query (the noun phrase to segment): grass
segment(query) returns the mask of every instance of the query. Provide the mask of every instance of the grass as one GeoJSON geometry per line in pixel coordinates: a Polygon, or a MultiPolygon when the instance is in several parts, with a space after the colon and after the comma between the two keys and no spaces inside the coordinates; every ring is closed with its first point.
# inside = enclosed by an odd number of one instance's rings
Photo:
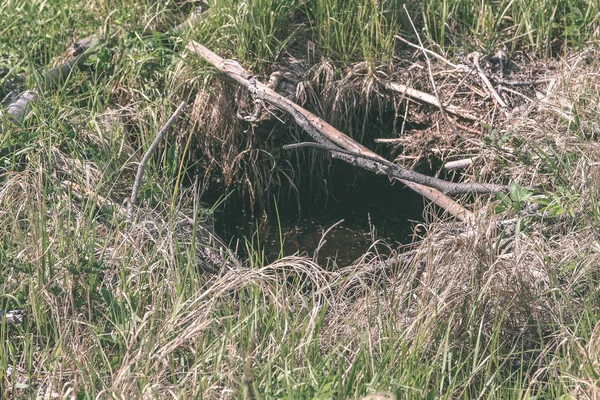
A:
{"type": "MultiPolygon", "coordinates": [[[[182,53],[188,39],[199,40],[224,56],[235,57],[265,79],[284,54],[310,39],[325,62],[315,63],[315,96],[324,101],[307,105],[347,127],[362,126],[355,135],[370,140],[370,105],[382,96],[361,76],[392,69],[399,50],[393,34],[411,35],[400,1],[284,0],[212,1],[202,23],[179,34],[164,32],[187,17],[194,4],[166,1],[7,1],[0,2],[0,97],[36,86],[42,72],[57,63],[74,38],[103,33],[83,68],[76,70],[55,90],[42,89],[30,115],[20,124],[2,120],[0,139],[0,304],[3,310],[26,309],[29,317],[21,326],[0,325],[0,389],[2,398],[356,398],[387,389],[400,399],[491,398],[597,398],[599,329],[598,260],[598,129],[600,94],[594,56],[563,64],[551,95],[570,103],[577,116],[570,121],[544,109],[489,132],[477,172],[482,180],[516,181],[508,197],[475,199],[472,206],[483,212],[470,234],[458,235],[452,221],[431,217],[424,236],[405,263],[372,251],[350,266],[331,271],[303,257],[288,256],[267,265],[260,251],[249,245],[249,257],[239,261],[211,231],[211,210],[202,204],[204,190],[236,191],[248,206],[300,192],[299,168],[320,168],[278,151],[280,144],[291,140],[287,129],[277,131],[241,122],[235,112],[252,110],[250,99],[203,64],[182,53]],[[151,160],[141,191],[142,204],[136,220],[128,220],[121,210],[130,192],[138,161],[180,100],[189,101],[185,116],[178,120],[165,145],[151,160]],[[534,201],[543,206],[549,223],[524,215],[514,237],[492,236],[489,215],[494,208],[497,219],[512,217],[534,201]],[[513,144],[516,149],[508,164],[499,147],[513,144]],[[522,189],[533,184],[542,184],[541,198],[522,189]],[[342,95],[334,87],[346,82],[342,95]]],[[[432,0],[406,5],[427,39],[450,52],[459,48],[491,48],[502,41],[540,56],[549,55],[555,37],[576,49],[597,38],[600,11],[594,2],[563,1],[447,2],[432,0]]],[[[313,179],[320,185],[325,172],[313,179]]]]}
{"type": "Polygon", "coordinates": [[[254,0],[243,2],[232,0],[225,1],[214,1],[210,3],[211,13],[206,25],[208,29],[216,29],[216,31],[207,30],[206,34],[215,37],[217,47],[229,49],[240,60],[253,64],[271,62],[277,60],[280,54],[294,33],[293,20],[293,14],[299,6],[298,0],[277,1],[273,0],[254,0]]]}
{"type": "Polygon", "coordinates": [[[307,12],[312,29],[315,33],[316,42],[322,50],[325,55],[340,62],[344,65],[354,60],[364,60],[374,66],[382,62],[391,62],[393,57],[395,42],[393,35],[401,25],[401,3],[396,1],[376,1],[348,2],[340,0],[321,0],[306,3],[307,12]]]}

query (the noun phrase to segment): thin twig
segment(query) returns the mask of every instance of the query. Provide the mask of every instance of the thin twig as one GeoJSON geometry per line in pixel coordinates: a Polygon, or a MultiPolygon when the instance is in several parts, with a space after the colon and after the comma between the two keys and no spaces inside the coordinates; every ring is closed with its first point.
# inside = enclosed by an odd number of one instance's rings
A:
{"type": "Polygon", "coordinates": [[[400,40],[404,43],[425,53],[429,54],[434,57],[452,67],[458,70],[465,71],[469,70],[469,68],[463,65],[458,65],[453,63],[437,53],[431,50],[425,48],[421,45],[418,45],[411,42],[398,35],[394,35],[394,38],[400,40]]]}
{"type": "Polygon", "coordinates": [[[423,53],[425,57],[428,68],[428,71],[434,94],[439,104],[439,108],[445,121],[452,129],[456,131],[456,129],[450,120],[447,114],[444,106],[440,98],[436,83],[432,73],[431,63],[429,58],[428,53],[425,49],[421,39],[409,13],[407,9],[406,4],[403,4],[403,8],[416,35],[423,53]]]}
{"type": "MultiPolygon", "coordinates": [[[[409,41],[398,35],[394,35],[395,38],[412,47],[428,54],[461,72],[470,73],[475,70],[472,66],[461,64],[455,64],[441,55],[431,50],[409,41]]],[[[524,86],[534,86],[550,82],[553,78],[543,78],[535,80],[525,81],[512,81],[506,80],[500,77],[490,77],[486,74],[490,78],[495,80],[496,82],[505,86],[515,86],[519,87],[524,86]]]]}
{"type": "Polygon", "coordinates": [[[509,88],[506,88],[505,86],[504,90],[510,93],[514,94],[523,98],[530,103],[534,103],[537,102],[533,99],[519,92],[509,88]]]}
{"type": "Polygon", "coordinates": [[[548,83],[554,79],[556,78],[544,78],[536,80],[526,81],[510,81],[496,77],[491,78],[495,80],[499,83],[505,86],[514,86],[518,87],[529,86],[534,86],[542,84],[548,83]]]}
{"type": "Polygon", "coordinates": [[[508,106],[504,100],[502,99],[493,86],[482,69],[479,62],[480,54],[479,52],[474,53],[473,62],[477,70],[478,74],[491,95],[494,99],[502,108],[506,116],[508,116],[508,106]]]}
{"type": "Polygon", "coordinates": [[[134,208],[137,204],[140,186],[146,166],[151,156],[158,146],[158,145],[176,119],[182,112],[187,102],[183,101],[169,119],[158,134],[150,146],[139,164],[133,187],[127,215],[129,220],[133,218],[134,208]]]}
{"type": "Polygon", "coordinates": [[[398,138],[375,138],[374,141],[376,143],[399,143],[407,139],[400,137],[398,138]]]}

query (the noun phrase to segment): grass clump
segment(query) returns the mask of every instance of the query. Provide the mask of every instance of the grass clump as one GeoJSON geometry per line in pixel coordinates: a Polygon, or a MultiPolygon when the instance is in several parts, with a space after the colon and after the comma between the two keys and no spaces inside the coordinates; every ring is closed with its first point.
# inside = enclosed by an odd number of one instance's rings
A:
{"type": "Polygon", "coordinates": [[[253,0],[247,1],[227,0],[225,1],[211,1],[208,6],[207,20],[202,24],[201,35],[213,42],[213,47],[230,52],[239,60],[254,66],[260,66],[277,60],[294,33],[294,15],[298,10],[299,0],[286,0],[282,1],[268,0],[253,0]]]}
{"type": "Polygon", "coordinates": [[[520,0],[487,2],[467,1],[434,1],[422,2],[422,17],[428,38],[439,44],[453,46],[460,48],[466,45],[470,39],[475,41],[469,44],[491,49],[500,43],[509,43],[513,50],[526,46],[534,52],[548,56],[556,53],[558,48],[556,39],[577,46],[582,45],[593,36],[597,36],[599,8],[598,3],[583,1],[537,1],[520,0]]]}
{"type": "Polygon", "coordinates": [[[392,62],[395,45],[394,33],[399,31],[402,11],[400,2],[392,0],[377,1],[350,2],[339,0],[320,0],[307,3],[308,16],[317,43],[325,55],[345,65],[352,61],[364,60],[374,66],[381,62],[386,63],[392,62]]]}

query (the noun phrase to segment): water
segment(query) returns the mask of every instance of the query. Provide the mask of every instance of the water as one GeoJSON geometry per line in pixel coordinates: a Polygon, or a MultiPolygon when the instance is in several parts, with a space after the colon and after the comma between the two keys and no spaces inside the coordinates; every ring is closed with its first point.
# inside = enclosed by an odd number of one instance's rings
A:
{"type": "MultiPolygon", "coordinates": [[[[392,185],[387,178],[376,176],[370,178],[367,185],[363,184],[360,189],[350,191],[338,190],[326,204],[317,204],[304,200],[300,215],[296,207],[287,207],[279,210],[279,219],[275,210],[266,217],[258,219],[247,213],[232,213],[226,210],[216,213],[215,229],[220,236],[235,249],[237,243],[238,253],[242,256],[247,254],[245,240],[252,242],[252,248],[263,250],[268,263],[279,257],[296,254],[312,257],[319,244],[323,244],[318,253],[318,262],[322,265],[333,265],[331,261],[335,259],[338,266],[348,265],[365,253],[375,240],[382,239],[392,246],[411,243],[414,224],[422,221],[424,203],[422,198],[399,183],[392,185]],[[339,221],[343,221],[329,232],[322,243],[323,232],[339,221]]],[[[378,246],[379,252],[386,252],[385,246],[378,246]]]]}

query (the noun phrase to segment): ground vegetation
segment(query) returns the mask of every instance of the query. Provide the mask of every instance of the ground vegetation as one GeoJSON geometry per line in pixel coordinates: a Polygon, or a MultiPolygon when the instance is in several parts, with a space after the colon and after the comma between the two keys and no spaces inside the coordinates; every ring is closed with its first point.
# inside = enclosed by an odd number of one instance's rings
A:
{"type": "Polygon", "coordinates": [[[5,0],[0,3],[0,241],[0,398],[144,398],[359,398],[379,392],[382,398],[473,398],[564,399],[597,398],[600,357],[599,233],[600,99],[600,4],[581,0],[446,1],[346,0],[213,0],[209,1],[101,0],[5,0]],[[314,203],[328,198],[339,163],[325,150],[308,146],[286,150],[283,146],[311,140],[293,118],[252,93],[186,48],[193,40],[252,72],[252,76],[399,167],[454,182],[495,184],[506,189],[491,194],[463,194],[450,199],[465,212],[427,202],[424,223],[414,226],[414,241],[403,245],[377,242],[353,263],[320,262],[316,255],[282,253],[270,261],[253,238],[243,243],[244,253],[213,232],[215,209],[234,206],[277,219],[278,207],[304,207],[306,195],[314,203]],[[151,155],[148,151],[161,129],[165,135],[151,155]]]}

